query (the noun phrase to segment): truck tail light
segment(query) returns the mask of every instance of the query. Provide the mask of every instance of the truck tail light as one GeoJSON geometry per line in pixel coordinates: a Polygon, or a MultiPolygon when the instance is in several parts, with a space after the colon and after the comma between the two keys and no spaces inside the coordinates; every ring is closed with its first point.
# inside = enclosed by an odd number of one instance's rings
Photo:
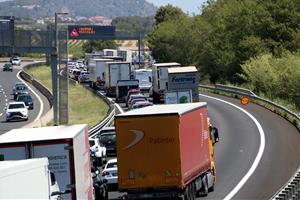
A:
{"type": "Polygon", "coordinates": [[[127,195],[123,195],[122,198],[122,200],[129,200],[128,196],[127,195]]]}
{"type": "Polygon", "coordinates": [[[109,172],[105,171],[103,171],[102,174],[102,176],[106,176],[110,174],[109,172]]]}
{"type": "Polygon", "coordinates": [[[95,148],[96,153],[97,152],[99,151],[99,147],[97,145],[95,148]]]}

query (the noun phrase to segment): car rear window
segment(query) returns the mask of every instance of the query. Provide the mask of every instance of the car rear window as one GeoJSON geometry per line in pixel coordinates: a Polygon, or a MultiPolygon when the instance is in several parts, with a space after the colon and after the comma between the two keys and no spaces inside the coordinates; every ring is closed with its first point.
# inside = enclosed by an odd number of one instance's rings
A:
{"type": "Polygon", "coordinates": [[[117,162],[111,162],[113,163],[108,163],[107,166],[107,168],[117,168],[117,162]]]}
{"type": "Polygon", "coordinates": [[[10,106],[9,104],[9,109],[15,109],[20,108],[24,108],[24,104],[11,104],[10,106]]]}

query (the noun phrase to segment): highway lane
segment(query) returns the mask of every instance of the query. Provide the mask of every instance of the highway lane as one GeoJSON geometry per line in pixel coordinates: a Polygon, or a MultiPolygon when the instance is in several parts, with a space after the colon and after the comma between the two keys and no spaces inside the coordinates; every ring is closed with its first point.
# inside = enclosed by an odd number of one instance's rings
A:
{"type": "MultiPolygon", "coordinates": [[[[269,199],[286,183],[296,170],[300,163],[300,134],[298,130],[286,120],[264,108],[254,104],[250,104],[246,106],[242,106],[238,100],[222,96],[209,94],[209,95],[225,100],[241,107],[254,116],[261,125],[265,135],[265,148],[261,159],[257,167],[254,172],[241,188],[232,198],[235,199],[269,199]]],[[[218,127],[220,132],[220,142],[215,146],[217,177],[217,181],[214,192],[210,193],[205,199],[224,199],[233,189],[245,175],[251,167],[258,152],[260,141],[260,136],[257,128],[252,120],[244,114],[233,107],[213,99],[201,96],[201,101],[208,101],[209,115],[214,125],[218,127]]]]}
{"type": "MultiPolygon", "coordinates": [[[[41,107],[40,101],[38,100],[37,96],[32,93],[33,92],[29,90],[34,100],[34,108],[33,110],[29,110],[29,117],[28,121],[6,122],[5,119],[5,112],[6,104],[11,101],[13,101],[12,90],[13,87],[16,82],[20,82],[20,81],[17,77],[17,73],[21,70],[24,65],[29,63],[24,63],[23,62],[21,66],[14,66],[14,68],[13,72],[7,71],[3,72],[3,67],[4,63],[0,63],[0,116],[0,134],[2,134],[12,129],[22,127],[29,123],[33,122],[37,117],[39,114],[41,107]]],[[[48,100],[37,90],[32,86],[30,84],[29,86],[41,99],[43,103],[43,110],[42,115],[46,113],[50,108],[50,106],[48,100]]]]}
{"type": "MultiPolygon", "coordinates": [[[[232,197],[232,199],[270,199],[290,178],[300,164],[300,134],[298,130],[286,120],[264,108],[254,104],[250,104],[246,106],[241,105],[239,100],[212,94],[207,95],[217,97],[240,107],[248,112],[255,118],[262,127],[265,137],[265,145],[263,154],[257,167],[254,172],[241,188],[232,197]]],[[[220,135],[220,141],[215,147],[215,157],[217,173],[217,180],[214,192],[209,193],[207,197],[199,197],[196,199],[223,199],[227,197],[248,172],[257,156],[260,146],[261,135],[259,134],[258,127],[250,117],[239,109],[220,101],[213,99],[201,96],[201,101],[205,101],[208,103],[209,115],[214,126],[218,127],[220,135]]],[[[110,192],[109,199],[117,199],[121,194],[117,192],[110,192]]]]}

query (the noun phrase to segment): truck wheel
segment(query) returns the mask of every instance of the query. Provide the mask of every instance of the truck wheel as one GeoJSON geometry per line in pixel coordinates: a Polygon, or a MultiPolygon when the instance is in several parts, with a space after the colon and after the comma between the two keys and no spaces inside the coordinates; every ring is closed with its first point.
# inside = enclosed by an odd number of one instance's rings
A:
{"type": "Polygon", "coordinates": [[[207,196],[208,194],[208,178],[206,174],[205,174],[203,178],[202,178],[203,192],[203,196],[207,196]]]}
{"type": "Polygon", "coordinates": [[[191,200],[195,200],[196,198],[196,189],[195,182],[192,182],[190,186],[191,186],[191,200]]]}

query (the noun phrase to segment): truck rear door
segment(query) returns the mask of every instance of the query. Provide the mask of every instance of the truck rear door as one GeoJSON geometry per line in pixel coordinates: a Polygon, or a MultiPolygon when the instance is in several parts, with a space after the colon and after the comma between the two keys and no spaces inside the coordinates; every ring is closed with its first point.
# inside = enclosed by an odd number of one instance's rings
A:
{"type": "MultiPolygon", "coordinates": [[[[48,157],[49,163],[49,170],[54,173],[58,183],[60,190],[61,191],[70,190],[74,181],[72,181],[72,179],[71,174],[75,174],[72,172],[74,171],[73,164],[71,160],[71,156],[69,150],[69,144],[67,143],[49,144],[42,143],[44,144],[34,144],[32,150],[32,158],[48,157]]],[[[72,199],[72,195],[70,193],[68,194],[64,194],[63,197],[65,199],[72,199]]],[[[74,192],[72,189],[72,193],[74,192]]]]}
{"type": "Polygon", "coordinates": [[[121,73],[120,74],[120,80],[130,80],[130,65],[126,63],[127,64],[121,64],[120,69],[121,73]]]}
{"type": "Polygon", "coordinates": [[[115,87],[117,85],[117,81],[121,79],[119,79],[120,75],[120,68],[119,64],[110,64],[110,70],[109,74],[110,78],[110,87],[115,87]]]}
{"type": "Polygon", "coordinates": [[[163,89],[167,90],[168,76],[168,68],[166,67],[161,67],[163,68],[159,68],[159,89],[163,89]]]}

